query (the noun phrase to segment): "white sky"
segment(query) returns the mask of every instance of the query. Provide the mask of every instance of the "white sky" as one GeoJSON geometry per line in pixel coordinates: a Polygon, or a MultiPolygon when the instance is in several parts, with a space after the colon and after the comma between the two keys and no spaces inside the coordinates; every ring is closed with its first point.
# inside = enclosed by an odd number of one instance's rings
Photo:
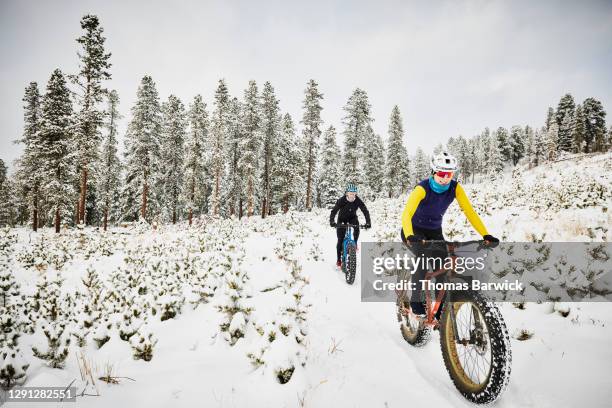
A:
{"type": "Polygon", "coordinates": [[[429,153],[436,144],[458,135],[472,136],[487,126],[542,125],[548,105],[555,106],[562,95],[570,91],[579,102],[590,96],[597,97],[612,116],[612,2],[542,1],[301,1],[50,1],[0,0],[0,156],[9,164],[21,153],[21,146],[12,144],[22,133],[22,95],[29,81],[37,81],[43,92],[52,70],[58,67],[68,73],[77,70],[76,39],[81,33],[79,19],[88,12],[100,16],[111,56],[113,80],[107,85],[120,93],[123,132],[141,77],[151,74],[163,99],[173,92],[187,105],[195,94],[202,93],[210,109],[218,78],[225,78],[232,94],[241,98],[249,79],[256,79],[260,87],[269,79],[275,88],[284,110],[300,121],[304,86],[311,77],[317,80],[325,97],[322,114],[326,127],[332,124],[341,130],[342,109],[354,87],[366,89],[373,109],[375,131],[386,138],[390,111],[398,103],[403,116],[407,148],[413,153],[418,145],[429,153]]]}

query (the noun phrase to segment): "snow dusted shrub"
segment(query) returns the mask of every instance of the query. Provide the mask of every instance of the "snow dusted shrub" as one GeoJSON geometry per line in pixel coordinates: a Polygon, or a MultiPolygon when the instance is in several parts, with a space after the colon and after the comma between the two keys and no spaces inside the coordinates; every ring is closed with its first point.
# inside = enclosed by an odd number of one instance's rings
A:
{"type": "Polygon", "coordinates": [[[183,298],[180,296],[168,294],[158,297],[157,302],[159,306],[160,310],[160,320],[163,321],[174,318],[180,311],[183,298]]]}
{"type": "Polygon", "coordinates": [[[203,270],[197,270],[195,273],[191,281],[191,292],[192,294],[190,302],[195,310],[199,305],[208,303],[214,295],[217,286],[216,277],[214,277],[212,272],[208,272],[203,270]]]}
{"type": "Polygon", "coordinates": [[[39,322],[48,343],[47,351],[43,352],[33,345],[32,350],[35,356],[41,359],[46,360],[51,367],[56,368],[63,368],[65,360],[68,354],[68,347],[70,343],[70,337],[66,330],[68,323],[68,319],[67,312],[70,308],[66,298],[62,298],[60,292],[62,281],[59,275],[54,280],[46,285],[46,297],[40,299],[39,308],[39,322]]]}
{"type": "Polygon", "coordinates": [[[254,350],[248,353],[247,356],[254,368],[263,370],[264,375],[269,375],[274,377],[276,381],[285,384],[291,379],[296,367],[304,367],[306,362],[306,349],[304,343],[304,335],[292,319],[284,315],[277,321],[269,323],[257,328],[257,331],[260,335],[259,339],[254,343],[254,350]]]}
{"type": "Polygon", "coordinates": [[[153,349],[158,341],[149,327],[146,324],[141,326],[137,333],[132,337],[131,337],[129,342],[132,347],[133,351],[133,356],[135,360],[140,359],[146,361],[150,361],[153,356],[153,349]]]}
{"type": "Polygon", "coordinates": [[[137,333],[143,322],[132,314],[130,313],[124,313],[122,320],[118,324],[119,336],[122,340],[126,341],[130,341],[130,338],[137,333]]]}
{"type": "Polygon", "coordinates": [[[49,267],[48,254],[48,250],[44,234],[37,238],[32,245],[25,246],[17,255],[17,260],[26,268],[34,268],[38,270],[45,270],[49,267]]]}
{"type": "Polygon", "coordinates": [[[92,337],[98,349],[99,349],[110,340],[110,331],[112,324],[106,320],[100,323],[96,328],[93,333],[92,337]]]}
{"type": "Polygon", "coordinates": [[[18,346],[14,344],[6,344],[0,348],[0,386],[5,390],[17,385],[22,385],[26,379],[26,372],[29,366],[18,346]]]}
{"type": "Polygon", "coordinates": [[[0,386],[5,389],[10,388],[16,384],[22,384],[26,378],[26,372],[29,365],[18,346],[18,340],[25,326],[20,320],[20,311],[22,307],[20,300],[20,287],[14,278],[13,273],[14,269],[13,246],[16,241],[15,236],[6,228],[0,234],[0,386]]]}
{"type": "Polygon", "coordinates": [[[26,322],[22,321],[21,316],[24,308],[23,301],[20,291],[20,286],[16,281],[14,277],[15,264],[13,259],[13,246],[16,237],[7,230],[3,230],[0,234],[0,345],[4,344],[8,342],[16,344],[17,339],[22,331],[26,330],[26,322]]]}
{"type": "Polygon", "coordinates": [[[237,339],[244,337],[246,326],[250,314],[253,310],[248,301],[250,295],[250,291],[246,284],[248,279],[247,274],[240,269],[233,269],[225,273],[224,280],[223,292],[219,297],[215,308],[224,315],[225,319],[221,324],[220,329],[224,337],[232,346],[239,340],[237,339]]]}

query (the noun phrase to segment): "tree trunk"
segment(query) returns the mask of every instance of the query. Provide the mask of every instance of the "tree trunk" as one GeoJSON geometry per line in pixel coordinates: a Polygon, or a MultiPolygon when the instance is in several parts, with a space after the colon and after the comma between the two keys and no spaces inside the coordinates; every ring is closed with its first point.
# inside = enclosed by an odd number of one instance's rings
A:
{"type": "Polygon", "coordinates": [[[213,211],[213,215],[218,215],[219,211],[219,206],[220,184],[220,170],[218,167],[215,172],[215,190],[214,194],[213,211]]]}
{"type": "Polygon", "coordinates": [[[253,215],[253,182],[251,177],[249,177],[249,179],[247,187],[247,216],[249,217],[253,215]]]}
{"type": "Polygon", "coordinates": [[[173,224],[176,224],[177,217],[176,216],[176,208],[173,208],[173,216],[172,220],[173,224]]]}
{"type": "Polygon", "coordinates": [[[34,195],[33,210],[33,231],[36,232],[38,228],[38,192],[36,187],[35,189],[34,195]]]}
{"type": "Polygon", "coordinates": [[[141,218],[146,221],[147,200],[148,186],[148,185],[145,181],[145,183],[143,189],[142,199],[141,214],[141,218]]]}
{"type": "Polygon", "coordinates": [[[307,180],[306,202],[306,209],[309,210],[311,209],[311,189],[312,179],[311,181],[312,175],[312,143],[309,143],[308,167],[307,180]]]}
{"type": "Polygon", "coordinates": [[[55,217],[55,232],[58,233],[60,232],[60,213],[59,208],[60,207],[56,208],[55,217]]]}
{"type": "Polygon", "coordinates": [[[103,229],[105,231],[107,231],[108,217],[108,204],[107,204],[104,211],[103,229]]]}
{"type": "Polygon", "coordinates": [[[80,195],[79,206],[78,219],[78,223],[85,223],[85,210],[86,206],[87,186],[87,178],[88,174],[86,168],[86,163],[84,163],[81,174],[81,184],[80,195]]]}
{"type": "Polygon", "coordinates": [[[267,214],[267,199],[264,197],[262,204],[262,209],[261,214],[262,218],[265,218],[267,214]]]}
{"type": "Polygon", "coordinates": [[[193,212],[193,207],[195,199],[195,180],[192,179],[191,184],[191,204],[189,210],[189,217],[188,215],[189,221],[189,226],[193,225],[192,224],[193,212]]]}
{"type": "Polygon", "coordinates": [[[243,215],[243,202],[242,197],[240,197],[239,202],[239,219],[241,219],[243,215]]]}
{"type": "Polygon", "coordinates": [[[287,193],[284,198],[284,202],[283,211],[285,213],[287,213],[289,208],[289,196],[287,193]]]}

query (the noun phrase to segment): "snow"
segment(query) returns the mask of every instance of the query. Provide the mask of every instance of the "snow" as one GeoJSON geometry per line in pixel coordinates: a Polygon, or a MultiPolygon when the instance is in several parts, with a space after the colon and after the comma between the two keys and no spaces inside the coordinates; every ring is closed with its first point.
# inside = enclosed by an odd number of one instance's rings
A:
{"type": "MultiPolygon", "coordinates": [[[[39,277],[46,276],[51,282],[57,273],[63,278],[62,295],[88,294],[83,282],[89,268],[97,273],[103,293],[117,296],[100,304],[102,319],[95,322],[82,348],[73,339],[64,369],[53,369],[32,355],[31,346],[47,347],[39,326],[34,334],[21,334],[19,348],[29,364],[25,386],[66,386],[74,379],[78,390],[101,395],[78,397],[78,407],[136,406],[285,407],[394,407],[410,405],[471,406],[454,387],[443,365],[437,330],[424,348],[413,348],[401,338],[393,303],[361,303],[359,276],[351,287],[335,266],[335,231],[328,227],[328,209],[308,212],[238,220],[213,219],[190,228],[184,223],[152,230],[140,225],[112,228],[106,233],[90,228],[55,235],[47,228],[36,234],[22,229],[13,230],[17,234],[15,275],[23,294],[34,295],[39,277]],[[81,376],[79,355],[91,363],[95,383],[92,388],[81,376]],[[135,347],[152,346],[152,360],[134,359],[135,347]],[[119,384],[109,384],[99,379],[110,367],[119,384]],[[119,331],[138,328],[129,341],[120,340],[119,331]],[[176,314],[162,321],[163,307],[171,307],[176,314]],[[199,289],[212,295],[192,304],[199,289]],[[111,337],[100,349],[93,338],[111,337]],[[288,383],[282,385],[278,375],[291,373],[288,383]]],[[[604,302],[525,304],[523,309],[509,303],[499,304],[510,333],[513,357],[511,379],[505,394],[495,404],[500,407],[604,407],[612,397],[609,363],[612,359],[612,305],[604,302]],[[533,334],[528,340],[518,340],[523,330],[533,334]]],[[[467,192],[490,232],[509,241],[540,239],[552,241],[607,241],[609,237],[611,162],[609,153],[522,170],[519,186],[509,173],[501,181],[466,184],[467,192]],[[548,208],[532,207],[538,201],[577,182],[603,186],[602,195],[566,209],[561,193],[548,208]],[[542,191],[538,185],[545,178],[547,187],[542,191]]],[[[375,227],[361,233],[360,241],[397,240],[404,197],[367,202],[375,227]]],[[[454,203],[445,219],[445,232],[456,240],[476,237],[454,203]]],[[[84,297],[77,299],[74,310],[63,311],[80,322],[86,319],[84,297]]],[[[589,197],[590,191],[579,191],[579,198],[589,197]]]]}

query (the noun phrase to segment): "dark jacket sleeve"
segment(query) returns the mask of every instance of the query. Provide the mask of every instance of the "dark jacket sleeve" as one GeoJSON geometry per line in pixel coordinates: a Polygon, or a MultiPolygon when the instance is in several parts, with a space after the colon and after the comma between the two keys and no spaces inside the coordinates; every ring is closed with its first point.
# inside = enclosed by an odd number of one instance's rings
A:
{"type": "Polygon", "coordinates": [[[364,215],[366,219],[366,224],[371,224],[371,221],[369,212],[366,206],[361,199],[357,198],[359,201],[358,205],[360,210],[361,210],[364,215]]]}
{"type": "Polygon", "coordinates": [[[330,216],[330,224],[331,224],[336,221],[335,220],[336,215],[340,209],[343,205],[342,200],[344,197],[340,197],[342,198],[339,198],[334,206],[331,211],[330,216]]]}

